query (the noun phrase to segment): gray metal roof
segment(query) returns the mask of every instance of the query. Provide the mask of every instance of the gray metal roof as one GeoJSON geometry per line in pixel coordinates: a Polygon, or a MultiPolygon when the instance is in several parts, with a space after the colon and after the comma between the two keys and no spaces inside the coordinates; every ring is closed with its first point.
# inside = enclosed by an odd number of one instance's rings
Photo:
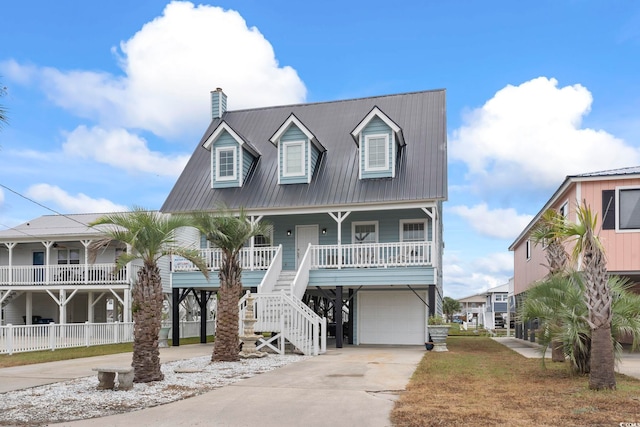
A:
{"type": "Polygon", "coordinates": [[[577,175],[574,177],[591,177],[618,176],[629,175],[640,174],[640,166],[631,167],[621,168],[603,171],[587,173],[577,175]]]}
{"type": "Polygon", "coordinates": [[[101,234],[99,228],[91,228],[87,225],[105,214],[98,213],[91,213],[89,214],[49,215],[41,216],[12,228],[0,231],[0,241],[40,241],[51,238],[68,239],[73,239],[84,236],[96,236],[101,234]]]}
{"type": "Polygon", "coordinates": [[[282,106],[226,112],[221,118],[251,143],[262,154],[255,168],[241,188],[211,189],[211,153],[201,146],[220,123],[221,119],[213,119],[161,209],[164,213],[215,209],[221,202],[233,209],[243,207],[249,210],[333,206],[376,203],[434,200],[447,200],[447,159],[445,89],[418,92],[330,102],[282,106]],[[406,144],[403,148],[397,164],[395,178],[359,180],[358,175],[358,148],[349,134],[375,105],[401,127],[406,144]],[[277,180],[277,149],[268,140],[292,113],[311,131],[326,150],[322,157],[310,184],[296,184],[278,185],[277,180]]]}

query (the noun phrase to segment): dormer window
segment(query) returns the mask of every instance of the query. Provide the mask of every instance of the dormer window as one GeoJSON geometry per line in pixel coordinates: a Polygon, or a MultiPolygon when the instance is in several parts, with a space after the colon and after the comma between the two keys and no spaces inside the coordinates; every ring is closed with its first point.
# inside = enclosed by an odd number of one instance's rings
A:
{"type": "Polygon", "coordinates": [[[389,134],[375,134],[373,135],[366,135],[364,147],[365,153],[365,171],[386,171],[390,169],[389,160],[389,134]]]}
{"type": "Polygon", "coordinates": [[[402,129],[376,106],[362,120],[351,133],[356,145],[360,148],[359,179],[382,178],[394,178],[396,173],[396,162],[400,148],[405,145],[402,129]]]}
{"type": "Polygon", "coordinates": [[[260,155],[258,151],[250,143],[223,120],[218,125],[205,141],[203,147],[211,152],[211,184],[212,188],[219,188],[242,187],[243,183],[254,168],[260,155]]]}
{"type": "Polygon", "coordinates": [[[271,143],[275,145],[278,151],[278,184],[306,184],[310,183],[322,154],[325,150],[312,132],[292,113],[276,131],[270,139],[271,143]]]}
{"type": "Polygon", "coordinates": [[[283,147],[283,177],[305,176],[305,141],[289,141],[282,143],[283,147]]]}
{"type": "Polygon", "coordinates": [[[228,181],[237,179],[237,174],[236,147],[218,147],[215,151],[215,161],[216,181],[228,181]]]}

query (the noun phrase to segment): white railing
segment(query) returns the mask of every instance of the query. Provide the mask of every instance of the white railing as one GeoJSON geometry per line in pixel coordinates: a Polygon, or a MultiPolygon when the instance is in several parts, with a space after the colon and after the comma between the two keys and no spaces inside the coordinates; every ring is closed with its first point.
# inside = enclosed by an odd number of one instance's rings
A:
{"type": "MultiPolygon", "coordinates": [[[[265,270],[269,268],[279,247],[254,247],[253,250],[250,248],[241,248],[239,255],[240,263],[243,270],[265,270]]],[[[222,262],[223,253],[220,249],[213,248],[209,249],[201,249],[201,256],[206,260],[207,268],[211,271],[219,270],[222,262]]],[[[188,260],[174,256],[172,264],[172,271],[197,271],[195,265],[188,260]]]]}
{"type": "Polygon", "coordinates": [[[340,245],[311,245],[311,269],[366,267],[383,267],[432,266],[432,242],[396,242],[392,243],[371,243],[340,245]]]}
{"type": "Polygon", "coordinates": [[[304,256],[299,265],[298,270],[294,279],[291,285],[291,290],[290,294],[294,296],[299,299],[301,299],[305,292],[309,281],[309,271],[311,267],[311,262],[312,256],[311,251],[312,246],[313,245],[309,244],[304,256]]]}
{"type": "MultiPolygon", "coordinates": [[[[280,350],[284,352],[284,338],[290,342],[306,355],[316,355],[326,352],[326,319],[319,316],[295,298],[290,297],[283,293],[261,294],[254,295],[254,311],[257,321],[254,326],[254,330],[258,332],[275,332],[282,336],[280,350]]],[[[242,334],[242,320],[245,314],[246,302],[246,294],[240,301],[240,310],[239,333],[242,334]]]]}
{"type": "Polygon", "coordinates": [[[276,252],[271,264],[268,269],[258,287],[258,293],[268,293],[272,292],[275,285],[282,270],[282,245],[279,245],[276,252]]]}
{"type": "Polygon", "coordinates": [[[115,263],[106,263],[104,264],[74,264],[39,266],[0,266],[0,284],[5,285],[32,285],[36,286],[62,284],[122,284],[127,283],[127,269],[124,268],[115,273],[115,263]]]}
{"type": "MultiPolygon", "coordinates": [[[[133,341],[133,322],[123,323],[88,323],[62,324],[14,325],[0,326],[0,354],[10,354],[22,352],[63,349],[61,348],[84,347],[131,342],[133,341]]],[[[200,321],[196,322],[180,322],[180,338],[195,337],[200,336],[200,321]]],[[[207,334],[213,334],[215,329],[215,321],[207,321],[207,334]]]]}

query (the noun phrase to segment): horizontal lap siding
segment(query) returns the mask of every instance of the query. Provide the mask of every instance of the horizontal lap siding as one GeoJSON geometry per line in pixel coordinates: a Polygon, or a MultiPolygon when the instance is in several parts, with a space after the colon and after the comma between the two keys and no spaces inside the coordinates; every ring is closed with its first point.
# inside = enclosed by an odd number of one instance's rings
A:
{"type": "MultiPolygon", "coordinates": [[[[598,213],[598,221],[596,230],[603,245],[607,259],[607,269],[612,272],[619,271],[623,272],[636,271],[640,271],[640,232],[616,232],[616,230],[605,230],[601,229],[602,214],[602,190],[615,190],[617,187],[640,186],[640,179],[631,179],[621,180],[598,181],[581,183],[581,190],[582,198],[586,200],[592,211],[598,213]]],[[[618,215],[618,206],[616,206],[616,215],[618,215]]]]}
{"type": "Polygon", "coordinates": [[[361,268],[310,270],[309,286],[325,286],[329,287],[342,286],[378,286],[401,285],[427,285],[434,284],[434,269],[430,267],[408,267],[404,268],[361,268]]]}
{"type": "MultiPolygon", "coordinates": [[[[174,272],[172,276],[172,288],[219,288],[219,279],[217,271],[211,271],[209,274],[209,281],[199,272],[174,272]]],[[[255,270],[253,271],[247,270],[242,271],[242,283],[244,288],[257,287],[261,282],[264,276],[265,272],[264,270],[255,270]]]]}
{"type": "MultiPolygon", "coordinates": [[[[273,242],[274,246],[283,245],[283,270],[295,270],[295,225],[318,225],[319,245],[332,245],[337,244],[337,223],[327,214],[318,214],[265,217],[263,220],[273,225],[274,229],[273,242]],[[291,230],[291,236],[287,236],[287,230],[291,230]],[[326,234],[322,234],[323,229],[327,230],[326,234]]],[[[410,209],[408,210],[379,211],[371,212],[355,212],[349,215],[342,223],[342,244],[352,244],[352,223],[363,221],[378,221],[379,243],[399,242],[400,238],[400,219],[427,219],[427,239],[431,241],[431,221],[421,209],[410,209]]]]}
{"type": "Polygon", "coordinates": [[[242,150],[243,167],[242,174],[242,182],[243,184],[246,180],[247,176],[248,175],[255,160],[254,156],[247,151],[243,149],[242,150]]]}

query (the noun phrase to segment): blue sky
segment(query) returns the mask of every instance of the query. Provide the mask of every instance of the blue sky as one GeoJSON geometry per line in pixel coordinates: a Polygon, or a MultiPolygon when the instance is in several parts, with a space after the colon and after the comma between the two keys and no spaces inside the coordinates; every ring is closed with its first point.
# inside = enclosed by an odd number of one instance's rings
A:
{"type": "Polygon", "coordinates": [[[3,4],[0,20],[0,84],[8,89],[0,102],[8,110],[9,124],[0,129],[0,183],[34,201],[28,201],[4,188],[0,188],[0,230],[50,212],[34,202],[64,213],[112,211],[137,205],[158,210],[209,122],[209,91],[222,86],[232,109],[302,102],[316,102],[442,88],[446,88],[449,159],[449,200],[445,205],[444,295],[462,297],[506,282],[512,274],[512,256],[507,247],[568,174],[640,165],[640,3],[629,1],[464,2],[460,1],[353,2],[222,1],[202,4],[151,0],[94,2],[36,0],[3,4]]]}

